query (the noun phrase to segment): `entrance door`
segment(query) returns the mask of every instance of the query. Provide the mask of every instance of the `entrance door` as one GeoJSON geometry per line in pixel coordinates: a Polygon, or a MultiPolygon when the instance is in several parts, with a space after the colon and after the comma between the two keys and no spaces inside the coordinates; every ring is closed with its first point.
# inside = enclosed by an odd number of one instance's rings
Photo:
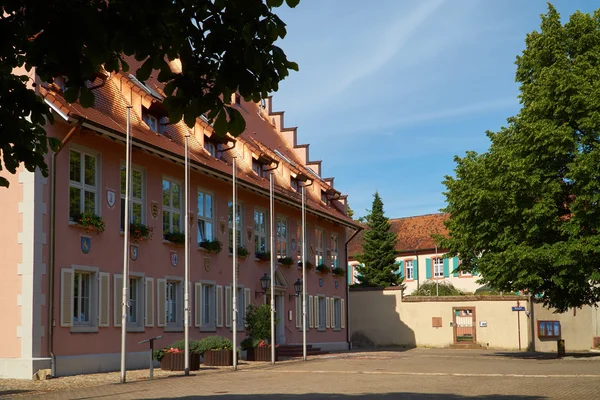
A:
{"type": "Polygon", "coordinates": [[[453,308],[453,321],[454,343],[459,344],[463,344],[476,343],[476,324],[475,309],[474,307],[468,308],[453,308]]]}
{"type": "Polygon", "coordinates": [[[276,313],[275,314],[277,319],[275,328],[276,344],[285,344],[285,330],[284,326],[285,322],[284,297],[283,295],[275,295],[275,309],[276,313]]]}

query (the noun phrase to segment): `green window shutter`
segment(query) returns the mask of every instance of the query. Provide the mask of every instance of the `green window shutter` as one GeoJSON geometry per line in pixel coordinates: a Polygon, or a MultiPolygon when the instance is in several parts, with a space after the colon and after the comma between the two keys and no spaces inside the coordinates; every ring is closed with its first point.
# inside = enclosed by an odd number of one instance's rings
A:
{"type": "Polygon", "coordinates": [[[458,257],[454,257],[453,260],[454,271],[453,274],[454,277],[458,277],[459,276],[458,267],[459,261],[458,257]]]}
{"type": "Polygon", "coordinates": [[[431,279],[432,277],[432,262],[431,258],[426,258],[426,279],[431,279]]]}
{"type": "Polygon", "coordinates": [[[444,258],[443,261],[443,271],[444,277],[448,277],[449,275],[449,260],[448,258],[444,258]]]}
{"type": "Polygon", "coordinates": [[[399,269],[398,272],[401,278],[403,278],[405,277],[404,268],[404,261],[400,260],[398,264],[399,269]]]}
{"type": "Polygon", "coordinates": [[[415,258],[413,262],[413,272],[414,280],[418,280],[418,259],[415,258]]]}

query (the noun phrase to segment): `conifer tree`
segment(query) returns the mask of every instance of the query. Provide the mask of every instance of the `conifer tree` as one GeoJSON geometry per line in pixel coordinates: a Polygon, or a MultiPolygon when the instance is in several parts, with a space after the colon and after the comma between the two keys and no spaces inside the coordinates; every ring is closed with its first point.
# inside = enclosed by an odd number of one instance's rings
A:
{"type": "Polygon", "coordinates": [[[396,286],[401,285],[403,280],[396,272],[397,268],[396,259],[397,252],[395,249],[397,238],[396,233],[390,231],[391,225],[388,218],[384,216],[383,203],[377,191],[375,192],[371,212],[366,216],[367,224],[367,229],[363,236],[363,249],[362,254],[358,255],[357,259],[364,266],[358,267],[360,286],[396,286]]]}

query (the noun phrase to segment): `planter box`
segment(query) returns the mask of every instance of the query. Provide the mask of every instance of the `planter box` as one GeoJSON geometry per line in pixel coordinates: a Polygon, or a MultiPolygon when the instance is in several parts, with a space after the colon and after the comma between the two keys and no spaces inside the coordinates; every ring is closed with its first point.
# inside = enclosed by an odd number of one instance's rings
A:
{"type": "MultiPolygon", "coordinates": [[[[185,358],[184,353],[165,353],[163,357],[160,362],[160,366],[162,370],[177,371],[185,371],[185,358]]],[[[199,370],[200,366],[200,355],[198,354],[190,353],[189,360],[189,371],[195,371],[199,370]]]]}
{"type": "MultiPolygon", "coordinates": [[[[271,347],[257,347],[255,348],[251,348],[247,350],[247,361],[260,361],[271,362],[271,347]]],[[[278,348],[275,348],[275,361],[278,361],[278,348]]]]}
{"type": "Polygon", "coordinates": [[[204,354],[204,360],[203,364],[207,366],[233,366],[233,350],[207,350],[204,354]]]}

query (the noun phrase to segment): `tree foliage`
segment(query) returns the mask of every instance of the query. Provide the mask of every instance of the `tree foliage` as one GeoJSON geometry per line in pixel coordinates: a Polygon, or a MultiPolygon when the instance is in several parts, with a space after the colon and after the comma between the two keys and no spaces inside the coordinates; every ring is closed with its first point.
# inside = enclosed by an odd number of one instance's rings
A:
{"type": "Polygon", "coordinates": [[[560,310],[600,302],[600,35],[600,9],[592,15],[576,12],[564,26],[556,9],[550,5],[548,11],[541,19],[541,29],[527,35],[525,51],[516,59],[516,79],[520,84],[520,101],[523,108],[498,132],[487,132],[491,142],[489,150],[481,155],[470,151],[462,158],[456,157],[455,177],[445,177],[449,237],[440,244],[450,249],[449,253],[462,259],[461,270],[470,271],[476,267],[483,277],[482,281],[501,291],[528,291],[541,297],[546,305],[560,310]]]}
{"type": "Polygon", "coordinates": [[[383,203],[377,191],[375,192],[371,212],[366,216],[367,224],[367,228],[364,233],[362,245],[363,249],[362,253],[357,256],[357,260],[365,266],[359,266],[358,269],[360,286],[397,286],[402,284],[403,279],[395,272],[398,268],[396,261],[397,252],[395,248],[397,240],[396,232],[390,231],[391,225],[388,218],[384,216],[383,203]]]}
{"type": "MultiPolygon", "coordinates": [[[[229,106],[233,92],[239,92],[244,99],[257,102],[278,89],[278,83],[287,76],[290,70],[298,70],[297,64],[288,60],[283,50],[273,43],[286,35],[285,23],[273,13],[273,8],[283,5],[283,0],[157,0],[150,3],[137,0],[57,0],[49,1],[27,0],[5,0],[0,8],[0,97],[0,169],[3,165],[13,174],[21,161],[30,172],[37,167],[46,175],[48,170],[43,158],[49,149],[44,127],[46,120],[53,121],[50,110],[27,84],[34,77],[12,73],[18,68],[25,67],[28,72],[33,66],[42,82],[50,82],[58,76],[67,77],[65,99],[70,102],[79,101],[85,108],[94,105],[94,95],[89,86],[103,69],[108,72],[129,71],[123,55],[134,56],[139,61],[145,60],[135,77],[144,82],[154,69],[159,71],[158,80],[166,85],[164,104],[168,111],[169,123],[175,123],[183,119],[188,126],[193,126],[195,119],[205,113],[219,136],[228,132],[236,136],[244,131],[245,123],[241,113],[229,106]],[[181,60],[182,72],[173,72],[166,60],[181,60]]],[[[288,6],[295,7],[300,0],[285,0],[288,6]]],[[[7,180],[0,177],[0,186],[8,186],[7,180]]],[[[56,150],[58,142],[54,139],[49,145],[56,150]]]]}

